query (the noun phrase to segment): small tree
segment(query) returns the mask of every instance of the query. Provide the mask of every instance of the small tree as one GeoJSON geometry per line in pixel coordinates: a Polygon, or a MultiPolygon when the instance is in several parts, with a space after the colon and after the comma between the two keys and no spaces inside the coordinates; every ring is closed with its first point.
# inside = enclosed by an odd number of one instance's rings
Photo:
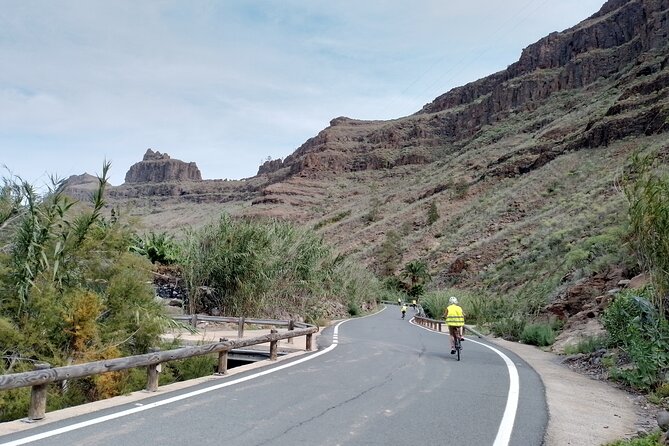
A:
{"type": "Polygon", "coordinates": [[[377,260],[379,264],[379,274],[383,277],[389,277],[394,275],[398,267],[402,257],[402,254],[400,248],[400,235],[395,231],[391,230],[386,233],[386,237],[384,241],[381,245],[377,253],[377,260]]]}
{"type": "Polygon", "coordinates": [[[415,297],[422,295],[425,291],[425,285],[430,278],[427,265],[425,262],[418,260],[414,260],[405,265],[402,271],[402,277],[409,280],[407,287],[407,292],[410,296],[415,297]]]}
{"type": "Polygon", "coordinates": [[[438,220],[440,216],[437,209],[436,202],[432,201],[428,210],[428,216],[427,214],[428,220],[428,225],[432,225],[433,224],[438,220]]]}

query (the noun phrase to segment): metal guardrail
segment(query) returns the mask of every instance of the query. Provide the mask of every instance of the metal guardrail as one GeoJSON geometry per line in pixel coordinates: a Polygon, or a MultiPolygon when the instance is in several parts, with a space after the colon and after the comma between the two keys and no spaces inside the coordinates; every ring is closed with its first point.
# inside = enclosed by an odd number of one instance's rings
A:
{"type": "MultiPolygon", "coordinates": [[[[418,324],[439,332],[442,332],[442,328],[445,324],[445,320],[439,320],[428,318],[423,316],[416,315],[414,318],[418,324]]],[[[465,330],[470,332],[480,338],[485,336],[470,326],[466,325],[464,327],[465,330]]]]}
{"type": "MultiPolygon", "coordinates": [[[[164,351],[156,349],[146,354],[53,368],[48,363],[36,363],[34,371],[0,375],[0,391],[32,386],[28,420],[39,420],[45,418],[47,389],[48,384],[69,379],[86,377],[104,373],[142,367],[147,367],[147,391],[156,391],[158,387],[158,376],[161,363],[214,353],[219,353],[217,374],[227,373],[227,355],[230,350],[270,342],[270,360],[277,360],[277,341],[284,339],[290,339],[300,336],[306,336],[305,351],[312,350],[312,335],[320,330],[317,326],[291,321],[283,321],[237,318],[201,316],[186,316],[185,320],[193,321],[202,320],[220,322],[237,323],[240,328],[237,333],[242,337],[244,324],[287,326],[289,331],[279,333],[274,327],[269,334],[247,339],[227,340],[223,339],[219,342],[196,346],[190,346],[164,351]]],[[[179,321],[185,317],[174,317],[179,321]]]]}

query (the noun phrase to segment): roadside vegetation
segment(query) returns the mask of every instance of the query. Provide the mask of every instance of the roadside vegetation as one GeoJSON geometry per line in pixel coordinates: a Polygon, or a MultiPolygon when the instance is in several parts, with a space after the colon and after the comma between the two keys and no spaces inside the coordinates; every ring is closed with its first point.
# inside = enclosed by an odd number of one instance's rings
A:
{"type": "MultiPolygon", "coordinates": [[[[624,169],[597,186],[571,195],[572,200],[555,202],[556,209],[546,213],[524,237],[506,239],[515,253],[479,273],[478,286],[465,288],[457,275],[446,276],[446,286],[429,288],[421,298],[421,303],[428,316],[440,319],[451,295],[458,297],[470,324],[477,325],[481,331],[489,332],[507,339],[544,347],[550,346],[562,329],[563,321],[547,314],[544,309],[553,299],[579,280],[586,280],[611,268],[620,268],[634,274],[645,272],[651,280],[642,288],[619,291],[613,295],[600,318],[607,334],[582,339],[579,343],[564,348],[567,354],[598,354],[607,377],[646,395],[651,402],[669,410],[669,324],[667,320],[669,300],[669,174],[656,150],[647,150],[645,154],[638,152],[629,158],[624,169]],[[597,199],[607,193],[607,199],[597,199]]],[[[494,190],[490,198],[480,197],[480,213],[495,214],[501,200],[494,190]]],[[[549,197],[558,189],[571,187],[572,182],[556,179],[544,193],[549,197]]],[[[658,436],[654,434],[622,445],[655,444],[658,436]]],[[[473,222],[461,218],[465,222],[457,231],[468,231],[473,222]]]]}
{"type": "MultiPolygon", "coordinates": [[[[179,238],[163,232],[139,235],[134,227],[115,211],[106,217],[104,196],[110,164],[105,163],[97,188],[86,203],[72,200],[65,193],[63,183],[54,179],[44,193],[38,193],[34,186],[18,177],[4,178],[0,193],[0,374],[31,371],[37,363],[47,363],[54,367],[146,353],[151,346],[166,349],[177,347],[160,339],[167,328],[182,326],[166,315],[151,283],[156,265],[168,265],[182,274],[188,285],[186,310],[235,316],[293,318],[323,324],[330,318],[358,315],[375,306],[383,291],[379,281],[363,268],[336,254],[315,233],[284,222],[239,220],[224,215],[217,221],[197,230],[188,230],[179,238]]],[[[140,390],[146,385],[146,370],[133,369],[58,383],[49,387],[48,411],[140,390]]],[[[211,355],[167,363],[161,375],[162,384],[210,374],[217,359],[211,355]]],[[[29,407],[30,387],[0,392],[0,422],[25,417],[29,407]]]]}
{"type": "MultiPolygon", "coordinates": [[[[55,366],[142,353],[152,346],[161,346],[160,334],[175,323],[165,315],[150,285],[155,265],[170,265],[187,283],[186,311],[249,317],[294,318],[321,324],[333,318],[363,314],[380,300],[417,299],[430,317],[441,318],[451,295],[457,296],[467,316],[467,322],[495,335],[543,347],[552,345],[564,322],[544,313],[546,305],[569,285],[615,266],[650,275],[650,284],[646,288],[617,293],[601,318],[608,335],[589,339],[569,347],[568,353],[588,353],[607,348],[602,361],[610,377],[646,394],[655,403],[669,407],[669,330],[667,319],[669,280],[669,216],[669,178],[655,155],[632,157],[616,182],[615,198],[598,199],[612,191],[612,179],[602,180],[583,192],[570,191],[571,200],[559,200],[557,190],[572,187],[558,179],[548,183],[543,195],[551,197],[541,218],[523,223],[525,236],[508,236],[509,256],[478,272],[477,286],[465,288],[458,272],[444,275],[429,270],[430,257],[404,259],[410,231],[404,226],[386,232],[372,263],[377,275],[335,252],[317,230],[349,217],[349,210],[306,230],[286,222],[235,218],[225,214],[205,226],[175,234],[161,232],[140,234],[116,212],[109,217],[103,215],[107,164],[89,203],[71,202],[56,180],[43,196],[19,178],[5,179],[0,198],[0,374],[31,370],[35,362],[47,362],[55,366]]],[[[137,390],[145,385],[144,371],[131,371],[64,383],[50,389],[48,410],[137,390]]],[[[450,237],[437,226],[458,223],[456,237],[472,237],[477,223],[456,215],[441,216],[431,200],[425,225],[448,245],[450,237]]],[[[209,374],[216,358],[205,357],[172,363],[161,376],[162,383],[209,374]]],[[[29,389],[0,393],[0,419],[14,419],[26,415],[29,389]]],[[[472,203],[485,219],[493,220],[510,211],[496,190],[472,203]]],[[[584,180],[599,166],[592,165],[572,174],[584,180]]],[[[503,230],[497,235],[501,240],[513,233],[503,230]]]]}
{"type": "MultiPolygon", "coordinates": [[[[32,185],[18,178],[5,179],[0,194],[0,357],[0,374],[32,370],[35,363],[46,363],[56,366],[113,358],[145,352],[158,341],[158,337],[172,321],[163,315],[162,308],[156,301],[150,282],[151,262],[128,251],[132,238],[132,229],[119,220],[106,218],[102,214],[109,164],[105,164],[98,186],[87,205],[72,201],[63,192],[61,183],[54,180],[46,192],[40,196],[32,185]]],[[[104,375],[68,382],[50,388],[48,402],[50,410],[125,392],[133,379],[130,374],[114,372],[104,375]]],[[[0,421],[26,416],[30,389],[24,388],[0,393],[0,421]]]]}
{"type": "Polygon", "coordinates": [[[274,221],[258,221],[232,218],[224,214],[218,220],[198,230],[188,231],[180,246],[180,259],[177,263],[182,267],[189,291],[187,304],[190,312],[210,312],[215,308],[223,315],[257,317],[301,318],[314,323],[348,314],[354,316],[376,306],[376,301],[382,298],[382,288],[378,280],[365,269],[337,254],[313,231],[300,229],[290,223],[274,221]]]}

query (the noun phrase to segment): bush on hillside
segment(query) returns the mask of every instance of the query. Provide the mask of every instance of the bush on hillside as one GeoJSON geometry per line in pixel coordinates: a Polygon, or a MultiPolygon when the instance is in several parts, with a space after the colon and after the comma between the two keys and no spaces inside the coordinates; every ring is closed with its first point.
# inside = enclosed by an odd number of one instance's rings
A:
{"type": "Polygon", "coordinates": [[[520,336],[520,339],[523,343],[542,347],[552,345],[555,341],[556,335],[551,326],[547,324],[531,324],[525,326],[520,336]]]}
{"type": "Polygon", "coordinates": [[[209,312],[216,307],[224,315],[270,317],[301,316],[310,321],[360,312],[365,306],[374,305],[381,293],[382,288],[379,282],[365,269],[334,253],[313,230],[301,229],[287,222],[237,219],[224,214],[219,220],[200,229],[188,232],[181,248],[183,259],[182,267],[189,289],[189,312],[209,312]]]}
{"type": "Polygon", "coordinates": [[[660,314],[653,304],[642,295],[636,295],[630,291],[618,294],[603,314],[602,321],[610,336],[611,342],[628,354],[634,366],[632,369],[614,370],[614,376],[636,388],[643,390],[653,390],[662,384],[669,369],[669,323],[660,314]]]}
{"type": "Polygon", "coordinates": [[[629,211],[631,235],[631,241],[636,253],[637,258],[642,267],[649,272],[655,290],[650,296],[653,303],[660,311],[664,318],[669,312],[669,242],[669,214],[668,210],[669,196],[669,175],[652,169],[660,158],[653,154],[644,157],[633,156],[630,170],[624,179],[624,192],[629,204],[629,211]]]}

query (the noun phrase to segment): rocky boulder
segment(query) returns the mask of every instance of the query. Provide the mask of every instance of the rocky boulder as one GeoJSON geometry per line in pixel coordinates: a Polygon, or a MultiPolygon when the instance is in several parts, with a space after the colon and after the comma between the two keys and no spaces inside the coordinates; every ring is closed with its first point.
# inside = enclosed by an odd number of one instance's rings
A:
{"type": "Polygon", "coordinates": [[[202,181],[200,170],[194,162],[187,163],[183,161],[175,159],[171,159],[168,154],[148,149],[144,156],[142,161],[131,166],[125,177],[125,183],[157,183],[187,181],[202,181]]]}

